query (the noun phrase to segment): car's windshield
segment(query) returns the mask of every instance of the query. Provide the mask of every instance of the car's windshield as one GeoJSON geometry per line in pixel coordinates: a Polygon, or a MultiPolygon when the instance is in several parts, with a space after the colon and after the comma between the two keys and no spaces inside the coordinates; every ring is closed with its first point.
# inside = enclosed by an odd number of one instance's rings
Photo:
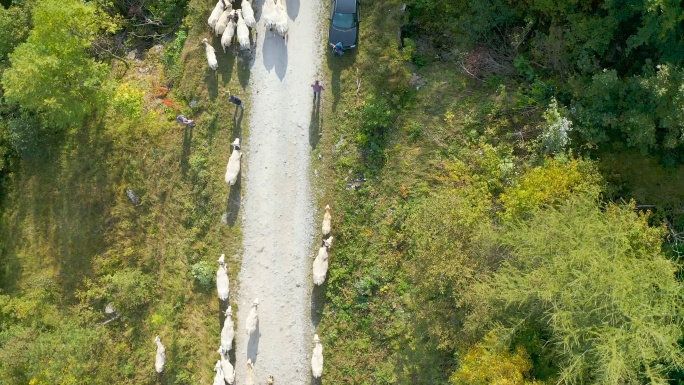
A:
{"type": "Polygon", "coordinates": [[[355,14],[347,13],[334,13],[332,21],[333,26],[340,28],[346,29],[354,27],[356,22],[355,18],[355,14]]]}

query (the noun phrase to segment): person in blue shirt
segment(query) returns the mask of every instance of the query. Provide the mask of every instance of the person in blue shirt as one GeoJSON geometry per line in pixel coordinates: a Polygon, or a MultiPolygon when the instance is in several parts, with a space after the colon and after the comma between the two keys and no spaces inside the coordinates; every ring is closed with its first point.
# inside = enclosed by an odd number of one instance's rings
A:
{"type": "Polygon", "coordinates": [[[344,54],[344,51],[343,46],[341,42],[336,43],[338,44],[332,44],[331,42],[332,49],[333,47],[333,53],[335,57],[338,57],[344,54]]]}

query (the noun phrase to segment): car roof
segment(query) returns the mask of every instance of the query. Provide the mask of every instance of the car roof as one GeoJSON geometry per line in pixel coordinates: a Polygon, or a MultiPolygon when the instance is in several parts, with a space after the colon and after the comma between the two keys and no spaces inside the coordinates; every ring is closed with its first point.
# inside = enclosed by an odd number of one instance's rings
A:
{"type": "Polygon", "coordinates": [[[354,13],[356,12],[357,0],[337,0],[336,3],[335,12],[338,13],[354,13]]]}

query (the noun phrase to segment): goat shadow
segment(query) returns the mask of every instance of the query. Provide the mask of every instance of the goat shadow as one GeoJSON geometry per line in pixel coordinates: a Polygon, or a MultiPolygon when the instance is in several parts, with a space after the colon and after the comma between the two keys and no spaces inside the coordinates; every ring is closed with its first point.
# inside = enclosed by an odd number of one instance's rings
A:
{"type": "Polygon", "coordinates": [[[230,191],[227,203],[226,212],[226,222],[230,228],[236,224],[241,204],[241,183],[242,167],[235,184],[230,187],[230,191]]]}
{"type": "Polygon", "coordinates": [[[260,324],[257,318],[256,330],[249,336],[249,339],[247,349],[247,355],[246,359],[251,359],[253,365],[255,365],[257,360],[258,347],[260,338],[260,324]]]}
{"type": "Polygon", "coordinates": [[[288,63],[288,51],[286,41],[280,36],[273,32],[267,31],[265,36],[262,48],[263,52],[263,64],[267,71],[274,69],[277,76],[282,81],[286,74],[288,63]]]}
{"type": "Polygon", "coordinates": [[[244,114],[244,109],[242,109],[237,106],[236,105],[233,117],[232,136],[234,138],[241,138],[242,134],[242,126],[241,128],[242,121],[244,114]]]}
{"type": "Polygon", "coordinates": [[[322,377],[317,378],[313,376],[313,373],[311,376],[311,380],[310,384],[313,385],[322,385],[322,377]]]}
{"type": "Polygon", "coordinates": [[[287,12],[289,17],[294,21],[297,17],[299,13],[300,5],[300,0],[288,0],[286,4],[287,4],[287,12]]]}
{"type": "Polygon", "coordinates": [[[320,113],[321,96],[319,95],[316,100],[313,104],[310,121],[309,130],[309,142],[312,149],[315,149],[319,142],[322,135],[323,124],[322,123],[322,117],[320,113]]]}
{"type": "Polygon", "coordinates": [[[205,78],[206,80],[208,93],[210,100],[215,101],[218,96],[218,87],[219,79],[218,81],[219,76],[217,71],[213,70],[208,66],[205,71],[205,78]]]}
{"type": "Polygon", "coordinates": [[[315,330],[317,328],[322,318],[324,309],[326,304],[326,294],[330,269],[328,269],[328,273],[325,280],[322,285],[318,285],[314,284],[312,288],[311,295],[310,305],[311,319],[312,324],[315,330]]]}

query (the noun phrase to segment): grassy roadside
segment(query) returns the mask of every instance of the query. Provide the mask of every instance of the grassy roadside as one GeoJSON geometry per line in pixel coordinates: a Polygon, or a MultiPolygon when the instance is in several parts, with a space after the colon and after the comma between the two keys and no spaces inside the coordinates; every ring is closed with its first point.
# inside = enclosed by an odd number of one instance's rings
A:
{"type": "Polygon", "coordinates": [[[534,131],[543,108],[517,88],[515,82],[498,79],[483,84],[463,75],[454,61],[433,59],[436,53],[419,49],[410,41],[404,48],[399,38],[404,18],[401,1],[386,0],[361,3],[363,17],[359,48],[335,59],[329,52],[324,63],[328,89],[323,118],[323,137],[314,151],[314,168],[327,171],[321,185],[323,203],[332,202],[335,243],[332,250],[329,277],[323,288],[326,300],[319,315],[321,319],[318,331],[324,342],[326,355],[325,384],[394,384],[413,383],[446,384],[456,362],[428,331],[428,325],[420,318],[421,306],[414,297],[415,267],[410,254],[411,233],[404,221],[431,192],[443,187],[459,187],[470,178],[482,179],[494,193],[500,192],[513,174],[520,159],[528,155],[533,144],[523,140],[534,131]]]}
{"type": "MultiPolygon", "coordinates": [[[[249,79],[248,59],[241,62],[231,53],[218,52],[219,72],[208,71],[201,39],[211,37],[205,24],[214,2],[206,0],[192,0],[185,23],[188,34],[171,87],[162,60],[172,45],[155,47],[131,60],[131,68],[118,80],[131,93],[144,95],[143,113],[138,117],[116,110],[90,120],[87,127],[56,142],[40,160],[22,162],[19,171],[10,175],[2,207],[0,232],[5,279],[2,284],[4,314],[13,314],[2,324],[31,325],[49,336],[66,334],[64,324],[74,321],[76,330],[96,331],[101,349],[96,362],[73,364],[55,363],[55,368],[39,368],[33,357],[19,358],[25,339],[4,347],[2,358],[21,369],[24,383],[51,383],[54,374],[66,381],[70,374],[79,383],[189,384],[210,382],[220,334],[219,304],[212,283],[219,254],[227,254],[233,294],[236,290],[240,259],[229,257],[240,254],[241,242],[239,209],[241,196],[240,184],[229,189],[222,180],[233,138],[247,134],[248,114],[234,116],[235,107],[227,102],[228,89],[249,99],[244,89],[249,79]],[[154,371],[154,335],[160,335],[167,348],[167,367],[161,378],[154,371]],[[123,316],[102,328],[104,305],[112,300],[123,316]],[[178,109],[198,122],[194,128],[181,128],[175,121],[178,109]],[[210,279],[205,288],[192,276],[193,266],[197,275],[210,279]],[[18,300],[34,299],[29,308],[19,308],[18,300]],[[86,365],[94,371],[74,375],[80,365],[86,365]],[[135,206],[126,194],[129,188],[137,198],[135,206]]],[[[35,359],[52,361],[59,359],[41,351],[35,359]]],[[[118,64],[111,73],[118,77],[125,71],[118,64]]]]}

